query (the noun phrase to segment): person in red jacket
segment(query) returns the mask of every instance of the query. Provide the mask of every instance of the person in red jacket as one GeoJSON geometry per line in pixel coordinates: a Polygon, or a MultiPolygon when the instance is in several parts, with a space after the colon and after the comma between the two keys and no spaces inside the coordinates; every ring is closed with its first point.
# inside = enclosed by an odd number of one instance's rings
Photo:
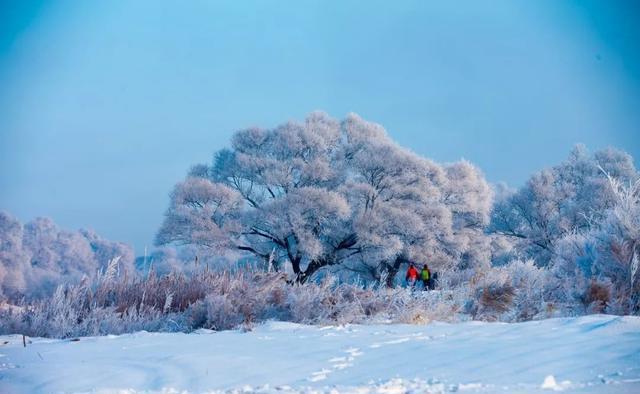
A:
{"type": "Polygon", "coordinates": [[[405,279],[406,279],[407,283],[410,287],[414,287],[417,281],[419,274],[413,263],[410,263],[409,267],[407,271],[405,279]]]}

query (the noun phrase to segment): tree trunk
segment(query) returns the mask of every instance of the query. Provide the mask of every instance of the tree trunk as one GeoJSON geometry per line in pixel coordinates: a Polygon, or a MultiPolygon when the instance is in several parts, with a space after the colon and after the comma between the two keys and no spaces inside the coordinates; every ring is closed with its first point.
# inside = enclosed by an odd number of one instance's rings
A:
{"type": "Polygon", "coordinates": [[[395,279],[396,276],[403,262],[406,262],[406,259],[398,255],[392,264],[387,264],[387,272],[386,283],[387,287],[393,287],[395,279]]]}
{"type": "Polygon", "coordinates": [[[301,269],[300,268],[300,259],[296,258],[290,260],[294,274],[296,275],[296,278],[299,278],[302,273],[301,269]]]}
{"type": "Polygon", "coordinates": [[[309,264],[304,272],[300,271],[297,277],[297,283],[303,284],[316,272],[321,268],[330,264],[324,260],[313,260],[309,264]]]}

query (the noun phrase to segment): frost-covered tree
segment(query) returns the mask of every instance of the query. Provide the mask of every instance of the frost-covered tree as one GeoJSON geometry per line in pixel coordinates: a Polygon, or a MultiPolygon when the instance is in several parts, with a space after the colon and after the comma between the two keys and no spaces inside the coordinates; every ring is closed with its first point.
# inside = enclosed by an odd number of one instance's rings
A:
{"type": "Polygon", "coordinates": [[[607,264],[600,264],[596,266],[605,276],[612,279],[617,285],[614,290],[620,303],[618,313],[640,312],[640,177],[633,182],[625,184],[617,179],[610,177],[611,186],[616,198],[615,205],[607,214],[595,238],[600,240],[600,249],[604,258],[611,262],[607,264]]]}
{"type": "Polygon", "coordinates": [[[29,273],[27,271],[30,255],[23,247],[23,225],[16,219],[4,212],[0,212],[0,285],[0,296],[5,295],[18,293],[25,290],[26,286],[26,277],[29,273]]]}
{"type": "Polygon", "coordinates": [[[636,313],[640,309],[637,267],[638,262],[640,225],[640,176],[628,154],[614,149],[608,149],[591,154],[579,145],[573,151],[567,161],[534,175],[522,189],[509,193],[501,192],[492,214],[491,230],[495,239],[502,242],[501,248],[513,257],[521,257],[534,260],[538,266],[548,268],[548,282],[554,284],[545,291],[546,299],[575,310],[581,305],[591,312],[636,313]],[[510,245],[504,245],[504,240],[511,240],[510,245]]]}
{"type": "Polygon", "coordinates": [[[435,266],[448,267],[465,260],[470,264],[488,260],[487,243],[483,230],[488,221],[492,193],[481,173],[469,163],[463,162],[443,167],[400,147],[389,138],[382,127],[352,115],[339,122],[322,113],[311,113],[303,123],[290,122],[272,129],[255,128],[238,131],[232,139],[232,148],[217,152],[212,167],[198,165],[191,170],[186,180],[176,185],[164,222],[157,235],[157,243],[193,244],[216,249],[243,251],[276,268],[291,270],[302,283],[320,269],[326,267],[347,268],[378,280],[385,276],[392,282],[396,272],[408,261],[429,262],[435,266]]]}
{"type": "Polygon", "coordinates": [[[538,265],[546,266],[555,255],[558,241],[571,233],[587,231],[594,223],[602,221],[608,209],[614,206],[616,198],[609,184],[606,173],[622,182],[633,182],[638,176],[632,159],[627,153],[609,148],[590,155],[584,147],[579,145],[571,153],[570,157],[565,162],[537,173],[520,189],[498,200],[494,206],[490,228],[493,233],[503,235],[512,239],[525,258],[535,260],[538,265]]]}
{"type": "Polygon", "coordinates": [[[233,189],[223,184],[214,182],[205,178],[193,176],[189,176],[186,180],[177,184],[171,195],[171,205],[166,215],[162,230],[158,233],[157,243],[161,244],[173,241],[184,243],[192,243],[212,248],[224,247],[232,242],[233,235],[241,231],[238,221],[241,209],[242,201],[241,195],[233,189]]]}
{"type": "Polygon", "coordinates": [[[615,178],[609,177],[610,189],[614,196],[613,206],[602,213],[602,219],[591,226],[587,231],[570,233],[559,240],[556,249],[556,254],[552,260],[554,275],[570,283],[569,287],[565,285],[563,297],[567,299],[575,298],[591,308],[591,311],[602,311],[618,314],[638,313],[640,309],[640,271],[638,267],[640,260],[640,178],[631,183],[622,182],[615,178]]]}
{"type": "Polygon", "coordinates": [[[38,218],[23,225],[16,219],[4,212],[0,212],[0,292],[5,296],[13,298],[24,296],[30,297],[50,294],[59,284],[79,281],[85,275],[90,277],[105,267],[112,258],[120,256],[119,269],[133,272],[133,250],[124,244],[103,239],[92,231],[84,230],[77,232],[61,230],[48,218],[38,218]]]}

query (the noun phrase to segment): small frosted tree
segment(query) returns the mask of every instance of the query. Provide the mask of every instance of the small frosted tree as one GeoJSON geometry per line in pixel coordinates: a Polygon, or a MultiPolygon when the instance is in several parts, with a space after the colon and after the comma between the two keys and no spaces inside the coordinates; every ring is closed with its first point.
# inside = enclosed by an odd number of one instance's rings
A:
{"type": "Polygon", "coordinates": [[[544,170],[536,174],[519,190],[498,200],[494,206],[490,228],[491,232],[511,238],[517,245],[524,258],[534,259],[539,266],[547,266],[554,256],[558,241],[571,233],[587,231],[594,224],[602,221],[608,209],[615,205],[615,197],[605,172],[623,182],[632,182],[637,176],[632,158],[626,153],[612,149],[601,150],[592,155],[580,144],[572,152],[568,160],[556,166],[544,170]]]}
{"type": "Polygon", "coordinates": [[[615,178],[609,177],[612,188],[616,196],[616,206],[607,214],[599,239],[606,239],[606,235],[610,235],[611,239],[608,251],[612,258],[612,264],[601,269],[611,277],[618,279],[621,284],[618,289],[619,297],[628,305],[622,305],[624,312],[640,313],[640,177],[634,182],[626,185],[615,178]]]}
{"type": "Polygon", "coordinates": [[[566,281],[576,282],[576,290],[574,296],[586,304],[597,303],[591,306],[595,311],[605,311],[618,314],[638,313],[640,309],[640,271],[638,267],[640,255],[640,178],[634,182],[624,182],[609,176],[610,187],[614,197],[614,205],[603,213],[601,221],[592,225],[588,231],[566,235],[558,244],[556,256],[553,260],[555,273],[566,281]]]}
{"type": "Polygon", "coordinates": [[[609,148],[589,155],[583,147],[577,146],[567,161],[534,175],[523,188],[511,193],[501,193],[493,211],[490,229],[502,241],[510,238],[513,255],[534,260],[538,266],[549,269],[549,281],[555,283],[546,290],[546,299],[575,309],[582,305],[590,312],[635,313],[639,310],[637,268],[640,225],[639,174],[634,167],[632,158],[623,152],[609,148]]]}

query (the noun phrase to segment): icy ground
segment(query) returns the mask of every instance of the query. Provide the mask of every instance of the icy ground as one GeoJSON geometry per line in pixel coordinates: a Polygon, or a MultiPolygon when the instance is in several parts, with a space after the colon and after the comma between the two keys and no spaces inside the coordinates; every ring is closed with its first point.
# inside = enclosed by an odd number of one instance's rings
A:
{"type": "Polygon", "coordinates": [[[0,393],[115,392],[127,393],[148,392],[248,392],[271,393],[310,392],[364,393],[483,392],[519,393],[563,391],[567,392],[640,393],[640,317],[593,316],[557,319],[514,324],[472,322],[457,324],[347,326],[343,327],[316,327],[274,322],[259,326],[250,332],[232,331],[220,332],[202,331],[190,334],[142,332],[128,335],[82,338],[78,341],[34,339],[23,348],[21,336],[0,336],[0,371],[0,393]]]}

